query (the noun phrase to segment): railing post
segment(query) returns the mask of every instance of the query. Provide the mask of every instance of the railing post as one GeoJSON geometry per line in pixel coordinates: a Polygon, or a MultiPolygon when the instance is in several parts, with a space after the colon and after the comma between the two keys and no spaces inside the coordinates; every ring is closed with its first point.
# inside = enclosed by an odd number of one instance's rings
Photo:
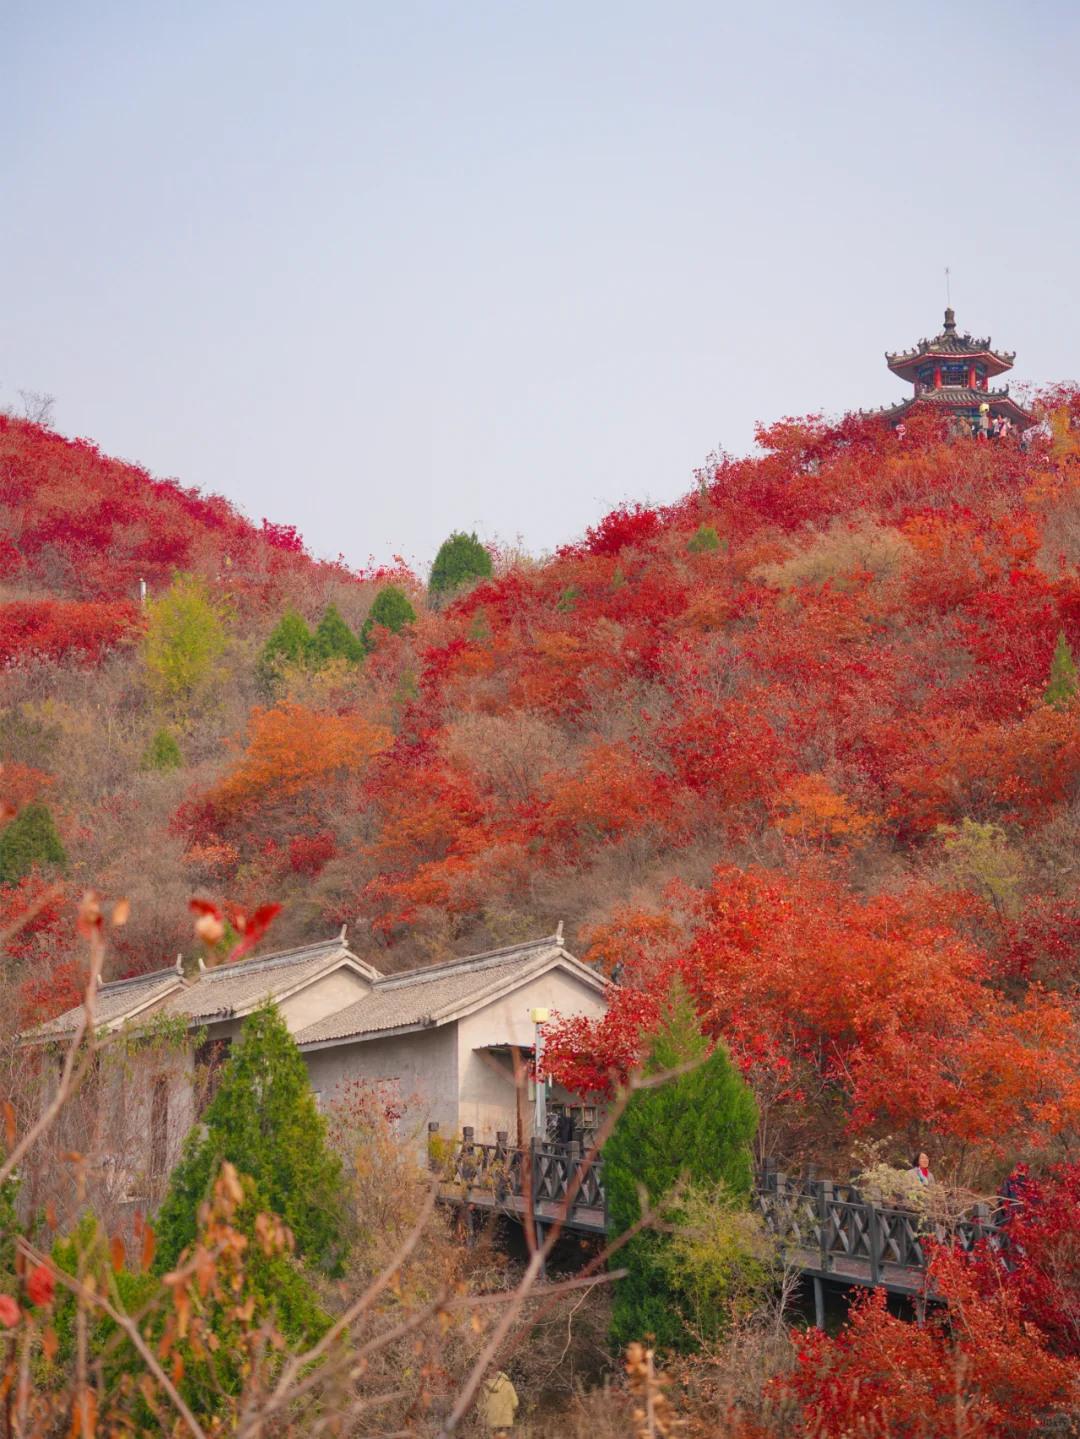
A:
{"type": "Polygon", "coordinates": [[[989,1206],[984,1202],[978,1202],[973,1207],[972,1251],[985,1238],[985,1230],[989,1227],[991,1222],[989,1206]]]}
{"type": "Polygon", "coordinates": [[[433,1173],[440,1168],[438,1157],[438,1142],[439,1122],[433,1121],[428,1123],[428,1154],[429,1168],[433,1173]]]}
{"type": "Polygon", "coordinates": [[[820,1267],[823,1272],[829,1271],[829,1237],[830,1209],[833,1187],[831,1181],[823,1181],[819,1188],[819,1231],[820,1267]]]}
{"type": "Polygon", "coordinates": [[[474,1127],[468,1126],[464,1126],[462,1131],[463,1139],[463,1149],[471,1151],[474,1143],[474,1127]]]}
{"type": "MultiPolygon", "coordinates": [[[[581,1144],[577,1141],[571,1141],[568,1146],[568,1161],[566,1178],[567,1188],[574,1182],[581,1165],[581,1144]]],[[[580,1202],[581,1196],[580,1189],[574,1203],[580,1202]]]]}
{"type": "Polygon", "coordinates": [[[529,1141],[530,1187],[530,1199],[535,1216],[537,1204],[540,1156],[539,1151],[539,1142],[534,1134],[529,1141]]]}
{"type": "Polygon", "coordinates": [[[496,1156],[499,1160],[504,1158],[508,1147],[508,1131],[496,1131],[496,1156]]]}

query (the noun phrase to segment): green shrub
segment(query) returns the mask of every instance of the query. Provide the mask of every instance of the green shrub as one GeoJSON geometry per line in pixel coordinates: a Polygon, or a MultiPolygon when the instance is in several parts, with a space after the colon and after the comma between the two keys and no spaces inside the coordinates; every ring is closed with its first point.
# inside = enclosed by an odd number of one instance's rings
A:
{"type": "MultiPolygon", "coordinates": [[[[640,1217],[639,1186],[643,1186],[653,1207],[669,1202],[681,1179],[698,1186],[722,1186],[735,1203],[745,1201],[751,1186],[750,1144],[757,1127],[757,1107],[752,1094],[720,1044],[709,1055],[691,997],[681,982],[674,987],[651,1043],[645,1073],[658,1074],[692,1063],[696,1066],[655,1089],[635,1091],[604,1150],[605,1189],[614,1233],[621,1234],[640,1217]]],[[[651,1335],[663,1349],[692,1348],[683,1293],[671,1284],[670,1236],[645,1230],[624,1248],[622,1261],[630,1272],[618,1285],[613,1299],[612,1337],[620,1346],[651,1335]]]]}
{"type": "Polygon", "coordinates": [[[717,552],[720,547],[720,540],[714,525],[702,523],[692,537],[688,540],[685,548],[688,553],[698,553],[717,552]]]}
{"type": "Polygon", "coordinates": [[[231,1052],[216,1094],[199,1125],[188,1136],[158,1216],[157,1272],[163,1273],[175,1265],[182,1251],[196,1239],[198,1208],[208,1194],[223,1161],[230,1161],[241,1175],[252,1178],[257,1192],[253,1203],[277,1214],[293,1232],[298,1257],[331,1273],[339,1273],[344,1259],[345,1189],[340,1159],[325,1147],[325,1121],[316,1108],[305,1064],[276,1006],[270,1002],[246,1018],[240,1039],[231,1052]]]}
{"type": "Polygon", "coordinates": [[[144,756],[142,766],[143,770],[152,770],[165,771],[182,767],[183,763],[182,755],[177,740],[170,730],[161,727],[155,734],[144,756]]]}
{"type": "Polygon", "coordinates": [[[775,1288],[783,1258],[775,1241],[768,1235],[759,1217],[747,1210],[744,1199],[733,1197],[722,1182],[689,1185],[668,1217],[674,1227],[670,1238],[658,1251],[659,1267],[681,1314],[695,1334],[712,1340],[724,1334],[734,1319],[745,1319],[761,1307],[775,1288]]]}
{"type": "Polygon", "coordinates": [[[66,868],[67,857],[50,810],[39,801],[24,806],[16,817],[0,833],[0,884],[14,884],[27,875],[35,865],[66,868]]]}
{"type": "Polygon", "coordinates": [[[370,652],[375,646],[374,627],[378,625],[395,634],[416,621],[416,612],[404,591],[397,586],[388,585],[380,589],[372,605],[370,612],[361,629],[360,637],[366,652],[370,652]]]}
{"type": "Polygon", "coordinates": [[[1059,632],[1051,667],[1049,682],[1043,697],[1046,704],[1058,709],[1065,709],[1076,697],[1079,689],[1077,668],[1071,651],[1063,632],[1059,632]]]}
{"type": "Polygon", "coordinates": [[[454,532],[441,546],[435,558],[430,577],[430,589],[433,594],[450,594],[471,579],[491,577],[492,572],[492,561],[488,550],[479,542],[475,533],[454,532]]]}
{"type": "Polygon", "coordinates": [[[311,645],[311,655],[316,665],[322,665],[335,658],[341,658],[351,663],[360,663],[365,657],[364,647],[360,640],[347,625],[335,605],[331,603],[327,607],[316,629],[311,645]]]}
{"type": "Polygon", "coordinates": [[[219,664],[226,642],[222,617],[213,601],[201,575],[177,575],[169,589],[160,597],[146,602],[147,627],[142,646],[148,686],[156,699],[164,703],[184,703],[220,676],[219,664]]]}

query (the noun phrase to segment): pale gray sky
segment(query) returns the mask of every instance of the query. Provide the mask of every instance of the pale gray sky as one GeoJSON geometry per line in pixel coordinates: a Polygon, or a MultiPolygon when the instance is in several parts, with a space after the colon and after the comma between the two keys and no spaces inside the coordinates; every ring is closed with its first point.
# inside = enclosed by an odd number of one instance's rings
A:
{"type": "Polygon", "coordinates": [[[895,401],[905,389],[886,372],[882,354],[940,329],[947,264],[960,325],[1019,351],[1016,378],[1042,380],[1080,376],[1077,279],[1080,7],[1072,0],[915,6],[861,1],[547,0],[547,4],[208,0],[6,0],[0,42],[0,404],[27,388],[56,394],[56,426],[165,475],[229,495],[253,518],[295,523],[316,552],[359,563],[400,553],[425,565],[452,527],[523,540],[534,552],[571,538],[622,498],[675,498],[710,448],[748,449],[755,421],[895,401]]]}

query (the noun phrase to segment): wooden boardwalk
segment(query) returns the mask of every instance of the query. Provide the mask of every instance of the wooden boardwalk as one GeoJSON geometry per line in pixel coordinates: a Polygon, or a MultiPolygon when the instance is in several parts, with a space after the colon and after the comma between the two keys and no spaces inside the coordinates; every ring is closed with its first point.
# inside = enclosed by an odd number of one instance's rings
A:
{"type": "MultiPolygon", "coordinates": [[[[946,1227],[931,1223],[912,1210],[883,1203],[879,1196],[850,1184],[786,1175],[767,1163],[755,1178],[752,1205],[769,1231],[791,1250],[803,1275],[813,1281],[820,1315],[823,1283],[845,1286],[879,1287],[915,1299],[924,1298],[929,1239],[950,1244],[969,1254],[982,1244],[999,1252],[1007,1263],[1009,1233],[985,1205],[979,1205],[946,1227]]],[[[543,1229],[563,1213],[572,1179],[580,1174],[580,1187],[565,1212],[564,1229],[601,1237],[609,1231],[601,1157],[584,1171],[581,1145],[531,1142],[527,1147],[510,1146],[504,1133],[492,1144],[475,1143],[468,1128],[440,1190],[440,1198],[474,1210],[503,1213],[522,1222],[531,1206],[534,1222],[543,1229]]]]}

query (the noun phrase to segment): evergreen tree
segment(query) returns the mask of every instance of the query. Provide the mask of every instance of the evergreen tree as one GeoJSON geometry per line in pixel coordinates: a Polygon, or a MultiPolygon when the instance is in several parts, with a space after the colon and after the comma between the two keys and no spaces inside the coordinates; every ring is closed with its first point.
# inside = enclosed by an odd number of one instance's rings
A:
{"type": "Polygon", "coordinates": [[[404,591],[397,586],[388,585],[380,589],[373,603],[369,614],[362,627],[360,637],[366,652],[370,652],[375,646],[374,627],[378,625],[395,634],[416,621],[416,612],[404,591]]]}
{"type": "Polygon", "coordinates": [[[144,756],[142,766],[143,770],[155,770],[164,771],[182,767],[182,756],[177,740],[170,730],[161,727],[155,734],[144,756]]]}
{"type": "Polygon", "coordinates": [[[1059,632],[1051,667],[1049,683],[1044,693],[1044,702],[1057,709],[1064,709],[1075,699],[1079,691],[1077,666],[1063,632],[1059,632]]]}
{"type": "Polygon", "coordinates": [[[485,547],[479,542],[475,533],[454,532],[441,546],[435,558],[430,577],[430,589],[433,594],[451,593],[472,578],[489,578],[492,573],[491,556],[485,547]]]}
{"type": "Polygon", "coordinates": [[[265,692],[272,693],[281,679],[283,667],[287,664],[300,665],[307,663],[312,659],[313,637],[307,624],[301,615],[292,609],[287,609],[265,643],[256,666],[257,675],[261,686],[265,692]]]}
{"type": "Polygon", "coordinates": [[[252,1209],[265,1208],[280,1216],[293,1232],[298,1257],[332,1274],[340,1273],[344,1258],[345,1194],[341,1162],[326,1146],[325,1121],[317,1109],[303,1060],[276,1006],[270,1001],[246,1019],[239,1042],[233,1048],[218,1089],[200,1124],[188,1136],[158,1216],[157,1271],[163,1273],[175,1266],[182,1251],[196,1239],[198,1208],[207,1196],[223,1161],[227,1160],[254,1183],[252,1209]]]}
{"type": "Polygon", "coordinates": [[[50,810],[39,801],[24,806],[16,817],[0,833],[0,884],[14,884],[27,875],[35,865],[66,867],[67,857],[50,810]]]}
{"type": "MultiPolygon", "coordinates": [[[[634,1092],[604,1150],[604,1179],[609,1213],[615,1233],[623,1233],[640,1215],[638,1188],[643,1185],[653,1206],[665,1200],[684,1174],[693,1185],[722,1185],[729,1195],[740,1200],[749,1194],[752,1176],[749,1146],[757,1127],[757,1102],[719,1043],[709,1055],[690,994],[680,982],[675,985],[651,1042],[645,1072],[656,1075],[696,1061],[696,1066],[655,1089],[634,1092]]],[[[621,1259],[630,1272],[618,1285],[613,1300],[612,1336],[620,1346],[651,1334],[665,1348],[687,1348],[688,1338],[677,1296],[670,1288],[666,1263],[667,1235],[646,1231],[629,1241],[621,1259]]]]}
{"type": "Polygon", "coordinates": [[[311,652],[317,664],[321,665],[334,658],[342,658],[351,663],[359,663],[364,659],[365,651],[361,642],[344,621],[335,605],[331,603],[327,607],[317,627],[312,641],[311,652]]]}
{"type": "Polygon", "coordinates": [[[719,551],[720,541],[716,530],[713,525],[702,523],[686,545],[687,553],[703,553],[719,551]]]}

